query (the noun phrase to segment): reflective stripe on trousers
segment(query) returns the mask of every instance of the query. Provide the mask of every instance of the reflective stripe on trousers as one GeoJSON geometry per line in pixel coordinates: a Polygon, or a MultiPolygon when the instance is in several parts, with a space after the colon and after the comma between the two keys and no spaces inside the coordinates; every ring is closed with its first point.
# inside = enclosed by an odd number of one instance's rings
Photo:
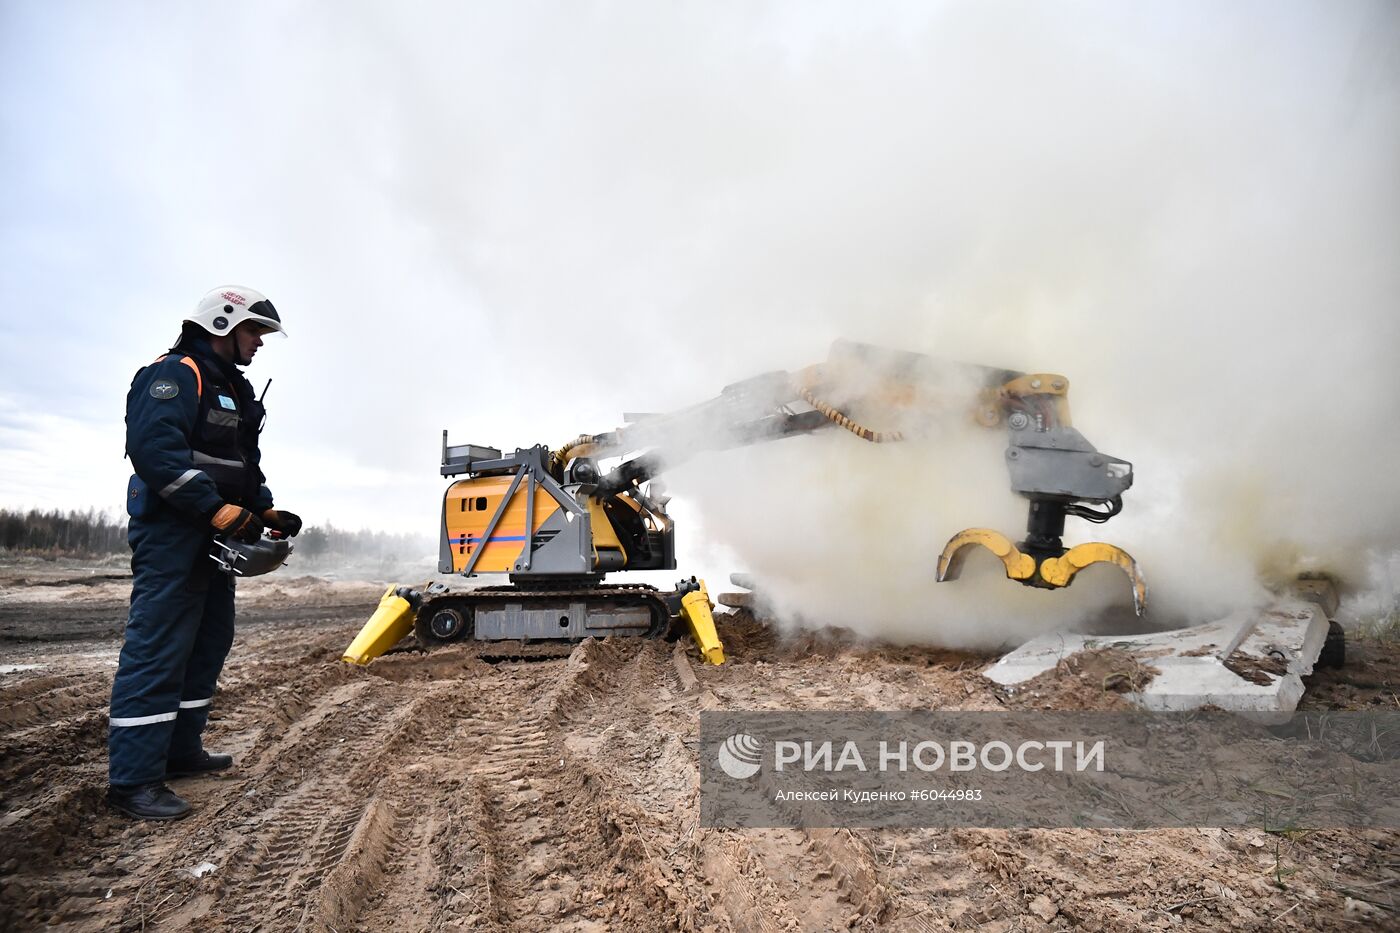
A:
{"type": "Polygon", "coordinates": [[[132,727],[172,721],[177,718],[178,712],[171,712],[137,717],[109,717],[110,725],[114,727],[132,727]]]}
{"type": "MultiPolygon", "coordinates": [[[[145,716],[133,717],[109,717],[110,725],[114,727],[133,727],[177,720],[178,710],[176,712],[162,713],[145,716]]],[[[179,709],[193,709],[207,707],[212,704],[212,697],[200,699],[179,701],[179,709]]]]}

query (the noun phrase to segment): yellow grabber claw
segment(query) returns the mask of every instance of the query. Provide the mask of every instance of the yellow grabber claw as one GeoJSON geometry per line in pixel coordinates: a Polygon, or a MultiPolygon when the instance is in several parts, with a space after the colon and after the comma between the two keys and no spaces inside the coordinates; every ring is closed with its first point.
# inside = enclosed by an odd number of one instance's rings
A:
{"type": "Polygon", "coordinates": [[[391,648],[412,630],[416,616],[416,611],[408,599],[398,593],[399,588],[408,593],[408,589],[391,586],[384,593],[376,610],[343,654],[342,660],[356,665],[365,665],[391,648]]]}
{"type": "Polygon", "coordinates": [[[1061,556],[1044,560],[1039,567],[1040,577],[1047,583],[1056,587],[1068,586],[1078,572],[1095,563],[1111,563],[1121,568],[1131,580],[1135,613],[1141,616],[1145,609],[1147,594],[1147,585],[1134,559],[1124,551],[1116,546],[1100,542],[1091,542],[1072,547],[1061,556]]]}
{"type": "Polygon", "coordinates": [[[972,528],[958,533],[948,542],[938,560],[937,582],[958,579],[969,547],[980,546],[992,552],[1004,564],[1008,579],[1023,581],[1031,579],[1035,574],[1036,567],[1034,558],[1021,552],[1005,535],[990,529],[972,528]]]}
{"type": "Polygon", "coordinates": [[[698,581],[698,588],[681,596],[681,614],[689,625],[690,632],[706,661],[714,665],[723,664],[725,659],[722,644],[717,634],[711,609],[711,604],[704,581],[698,581]]]}
{"type": "Polygon", "coordinates": [[[992,552],[1005,565],[1007,578],[1030,585],[1057,588],[1068,587],[1078,572],[1095,563],[1111,563],[1121,568],[1131,580],[1135,613],[1141,615],[1145,608],[1147,596],[1146,583],[1133,558],[1117,546],[1096,542],[1077,545],[1059,556],[1047,558],[1037,567],[1034,557],[1021,551],[1005,536],[991,529],[976,528],[965,530],[954,536],[945,547],[938,561],[937,582],[957,579],[970,547],[981,546],[992,552]]]}

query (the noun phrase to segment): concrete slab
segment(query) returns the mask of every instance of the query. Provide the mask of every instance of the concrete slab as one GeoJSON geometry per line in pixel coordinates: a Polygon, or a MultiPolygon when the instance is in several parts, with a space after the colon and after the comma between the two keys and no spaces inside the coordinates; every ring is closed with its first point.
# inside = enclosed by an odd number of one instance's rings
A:
{"type": "MultiPolygon", "coordinates": [[[[766,611],[766,606],[758,592],[722,592],[716,598],[718,603],[723,606],[736,609],[746,609],[761,615],[766,611]]],[[[732,585],[751,591],[757,591],[754,577],[750,574],[736,572],[730,574],[730,581],[732,585]]]]}
{"type": "Polygon", "coordinates": [[[1227,710],[1275,715],[1282,720],[1294,711],[1303,693],[1302,677],[1311,672],[1326,639],[1329,622],[1322,608],[1312,602],[1287,598],[1263,610],[1237,613],[1210,623],[1179,630],[1139,635],[1113,636],[1062,633],[1037,638],[1004,656],[983,675],[1008,688],[1055,668],[1062,659],[1085,650],[1116,648],[1127,651],[1160,672],[1141,692],[1127,697],[1144,708],[1162,711],[1182,711],[1211,706],[1227,710]]]}
{"type": "Polygon", "coordinates": [[[717,602],[721,605],[731,608],[753,609],[755,603],[754,593],[744,592],[724,592],[717,595],[717,602]]]}

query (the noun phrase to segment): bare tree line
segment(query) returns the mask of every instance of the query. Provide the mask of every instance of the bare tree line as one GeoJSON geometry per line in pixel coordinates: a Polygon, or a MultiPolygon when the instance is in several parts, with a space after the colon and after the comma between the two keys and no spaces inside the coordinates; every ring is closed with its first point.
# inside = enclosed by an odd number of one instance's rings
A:
{"type": "Polygon", "coordinates": [[[307,527],[297,538],[297,555],[308,560],[317,560],[331,558],[360,559],[415,559],[436,550],[432,540],[420,534],[394,533],[364,529],[352,531],[327,524],[307,527]]]}
{"type": "MultiPolygon", "coordinates": [[[[12,510],[0,508],[0,552],[57,556],[92,557],[128,553],[126,515],[93,508],[85,510],[12,510]]],[[[299,536],[296,549],[304,558],[415,558],[432,549],[432,543],[422,536],[362,529],[351,531],[328,524],[308,526],[299,536]]]]}
{"type": "Polygon", "coordinates": [[[111,512],[90,508],[85,511],[42,510],[32,509],[27,512],[0,509],[0,548],[6,551],[57,555],[94,556],[128,552],[125,517],[117,518],[111,512]]]}

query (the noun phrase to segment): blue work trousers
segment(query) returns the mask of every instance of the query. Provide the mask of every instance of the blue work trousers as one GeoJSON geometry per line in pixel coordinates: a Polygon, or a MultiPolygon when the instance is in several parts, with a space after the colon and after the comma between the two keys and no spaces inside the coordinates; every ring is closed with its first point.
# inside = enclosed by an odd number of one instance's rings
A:
{"type": "Polygon", "coordinates": [[[109,780],[112,785],[129,786],[164,780],[167,760],[187,759],[198,755],[216,684],[234,637],[234,578],[220,571],[209,557],[212,533],[208,527],[163,508],[154,518],[130,518],[128,539],[132,550],[133,581],[130,610],[111,699],[109,742],[109,780]]]}

